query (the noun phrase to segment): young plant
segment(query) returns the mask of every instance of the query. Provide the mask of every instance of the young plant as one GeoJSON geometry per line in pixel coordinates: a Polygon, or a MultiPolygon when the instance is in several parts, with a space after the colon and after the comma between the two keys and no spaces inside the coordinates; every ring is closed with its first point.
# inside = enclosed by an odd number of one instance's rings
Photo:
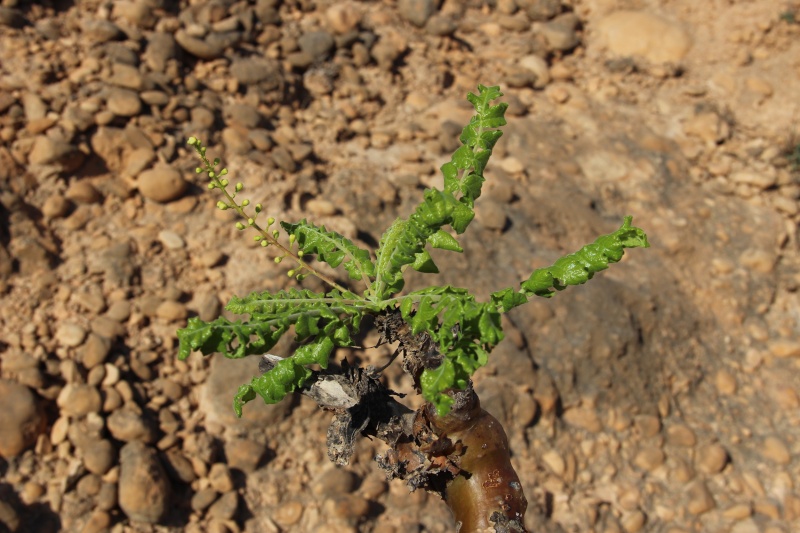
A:
{"type": "Polygon", "coordinates": [[[467,94],[476,112],[459,137],[462,145],[442,167],[443,187],[427,189],[410,217],[396,219],[383,234],[374,254],[335,232],[304,220],[294,223],[281,222],[278,230],[272,217],[260,225],[261,204],[250,207],[250,200],[236,201],[243,188],[239,183],[230,192],[226,169],[206,158],[206,149],[197,138],[188,139],[203,163],[195,170],[210,177],[209,188],[220,191],[219,209],[235,211],[241,219],[235,226],[240,230],[252,228],[262,246],[277,249],[276,262],[291,261],[288,275],[300,281],[311,274],[330,286],[324,294],[296,288],[275,292],[259,292],[232,298],[225,309],[248,319],[231,321],[222,316],[208,323],[195,317],[178,334],[181,360],[197,349],[205,355],[219,352],[232,359],[261,354],[260,373],[235,393],[233,407],[239,417],[244,404],[260,396],[267,404],[276,403],[295,390],[307,395],[336,414],[328,432],[328,456],[338,465],[348,464],[357,434],[379,437],[390,447],[377,461],[390,477],[405,479],[412,490],[420,488],[440,493],[452,511],[459,531],[523,531],[527,503],[518,477],[511,464],[508,440],[499,422],[481,407],[470,377],[487,362],[491,350],[502,340],[501,315],[535,297],[549,297],[568,286],[583,283],[622,258],[625,248],[649,247],[646,235],[626,216],[620,228],[545,268],[537,269],[517,287],[495,291],[487,301],[479,301],[465,288],[436,285],[404,293],[406,268],[424,272],[439,272],[428,251],[431,247],[459,253],[463,250],[455,236],[463,234],[475,216],[474,206],[485,180],[483,172],[504,127],[507,104],[492,102],[503,95],[497,87],[478,86],[478,94],[467,94]],[[427,402],[414,412],[396,400],[397,395],[378,380],[383,369],[351,367],[345,360],[340,371],[328,371],[329,360],[336,347],[351,347],[366,315],[371,315],[383,342],[399,343],[395,356],[403,354],[402,367],[427,402]],[[288,358],[266,353],[290,330],[299,346],[288,358]],[[347,282],[318,270],[318,262],[345,269],[347,282]]]}

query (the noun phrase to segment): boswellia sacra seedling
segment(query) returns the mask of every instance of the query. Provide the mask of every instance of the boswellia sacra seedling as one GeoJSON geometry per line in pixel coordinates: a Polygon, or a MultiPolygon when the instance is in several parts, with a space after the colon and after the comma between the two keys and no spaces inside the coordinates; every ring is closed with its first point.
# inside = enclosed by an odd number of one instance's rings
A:
{"type": "Polygon", "coordinates": [[[232,321],[222,317],[207,323],[194,317],[178,333],[181,360],[197,349],[205,355],[220,352],[231,359],[260,354],[259,375],[237,389],[232,406],[240,417],[243,405],[259,396],[269,405],[296,391],[305,394],[336,414],[328,431],[328,456],[338,465],[348,464],[358,434],[381,438],[389,449],[375,460],[390,477],[405,479],[412,490],[420,488],[439,493],[452,510],[458,532],[495,531],[523,531],[527,504],[519,478],[511,464],[507,437],[498,420],[481,408],[470,377],[485,364],[493,348],[502,340],[501,315],[535,297],[549,297],[571,285],[580,285],[622,258],[625,248],[649,247],[645,233],[626,216],[620,228],[545,268],[537,269],[517,287],[493,292],[488,301],[479,301],[465,288],[433,286],[405,292],[404,271],[409,267],[421,272],[438,273],[428,247],[461,253],[456,235],[463,234],[475,216],[474,206],[485,180],[484,170],[505,124],[506,103],[492,103],[502,95],[498,87],[479,86],[478,94],[467,94],[476,112],[459,137],[462,144],[442,167],[443,187],[427,189],[411,216],[395,220],[383,234],[375,252],[360,248],[342,235],[304,220],[294,223],[280,222],[278,230],[272,217],[259,221],[262,205],[237,200],[244,186],[231,186],[218,158],[210,163],[200,139],[188,139],[203,163],[196,170],[209,176],[209,187],[222,195],[217,208],[235,211],[242,219],[235,224],[240,231],[251,227],[261,245],[278,250],[275,262],[292,261],[288,274],[299,281],[314,275],[330,287],[324,294],[295,288],[274,293],[262,292],[232,298],[225,309],[248,319],[232,321]],[[336,373],[327,367],[335,347],[351,347],[366,315],[372,315],[383,342],[397,342],[403,370],[411,376],[416,392],[423,395],[425,404],[415,412],[396,400],[399,396],[379,381],[381,369],[352,367],[345,361],[336,373]],[[299,346],[291,356],[279,357],[266,353],[290,330],[299,346]],[[347,282],[318,270],[319,262],[345,269],[347,282]]]}

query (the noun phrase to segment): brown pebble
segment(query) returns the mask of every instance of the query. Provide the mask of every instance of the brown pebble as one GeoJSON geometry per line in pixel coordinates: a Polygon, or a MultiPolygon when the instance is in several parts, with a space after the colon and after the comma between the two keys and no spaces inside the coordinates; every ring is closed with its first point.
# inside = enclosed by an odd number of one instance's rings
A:
{"type": "Polygon", "coordinates": [[[766,459],[780,465],[787,465],[791,460],[791,455],[789,450],[783,440],[775,436],[769,436],[764,439],[763,444],[760,450],[760,454],[766,459]]]}
{"type": "Polygon", "coordinates": [[[282,527],[287,528],[296,524],[302,516],[305,507],[298,501],[293,500],[280,504],[272,514],[272,518],[282,527]]]}
{"type": "Polygon", "coordinates": [[[687,510],[694,515],[701,515],[713,509],[716,505],[713,496],[706,485],[703,481],[698,480],[691,484],[687,492],[688,499],[687,510]]]}
{"type": "Polygon", "coordinates": [[[634,459],[634,464],[643,470],[648,471],[653,471],[664,463],[665,459],[665,455],[663,451],[656,447],[647,447],[638,452],[634,459]]]}
{"type": "Polygon", "coordinates": [[[585,430],[594,433],[600,432],[602,429],[602,424],[595,410],[590,408],[581,407],[579,408],[572,408],[564,412],[563,417],[564,421],[568,424],[585,430]]]}
{"type": "Polygon", "coordinates": [[[228,492],[234,489],[233,481],[232,479],[230,470],[227,464],[223,463],[216,463],[210,466],[208,477],[211,487],[215,489],[218,492],[223,493],[228,492]]]}
{"type": "Polygon", "coordinates": [[[720,369],[716,374],[714,380],[715,387],[720,394],[727,395],[731,395],[735,393],[737,388],[736,378],[731,373],[724,369],[720,369]]]}
{"type": "Polygon", "coordinates": [[[667,441],[669,445],[688,447],[693,447],[696,443],[696,437],[694,432],[687,426],[680,424],[675,425],[667,428],[667,441]]]}
{"type": "Polygon", "coordinates": [[[700,447],[697,451],[695,459],[695,466],[698,470],[707,474],[717,474],[723,470],[728,461],[728,455],[725,449],[718,443],[713,443],[700,447]]]}
{"type": "Polygon", "coordinates": [[[770,353],[776,357],[782,358],[795,357],[800,357],[800,341],[788,339],[777,339],[769,342],[768,346],[770,353]]]}

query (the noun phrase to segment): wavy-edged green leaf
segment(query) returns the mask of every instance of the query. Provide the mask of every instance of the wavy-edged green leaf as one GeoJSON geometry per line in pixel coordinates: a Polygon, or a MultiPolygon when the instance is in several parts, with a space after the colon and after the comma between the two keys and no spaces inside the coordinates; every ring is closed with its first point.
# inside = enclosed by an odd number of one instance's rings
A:
{"type": "Polygon", "coordinates": [[[248,355],[264,353],[276,344],[279,339],[288,330],[288,324],[277,321],[245,323],[238,321],[231,321],[221,316],[212,322],[205,322],[196,317],[191,317],[188,322],[186,327],[178,330],[177,334],[179,341],[179,359],[183,360],[187,358],[192,351],[200,351],[205,355],[216,353],[222,353],[229,358],[241,358],[248,355]]]}
{"type": "Polygon", "coordinates": [[[404,283],[402,274],[405,267],[418,260],[426,245],[442,244],[442,248],[454,251],[462,251],[455,239],[444,237],[443,227],[449,225],[458,234],[463,233],[474,218],[474,203],[481,193],[481,187],[484,181],[483,172],[494,145],[503,132],[493,129],[505,125],[504,114],[508,104],[491,105],[492,100],[502,96],[499,87],[485,87],[481,85],[477,95],[470,93],[468,98],[475,108],[476,114],[465,127],[460,138],[463,144],[454,153],[450,161],[441,166],[444,182],[443,190],[429,188],[424,192],[423,200],[407,220],[399,219],[382,235],[377,253],[376,278],[370,289],[371,293],[378,301],[402,290],[404,283]],[[464,176],[459,178],[460,171],[464,176]]]}
{"type": "Polygon", "coordinates": [[[427,241],[433,248],[462,253],[463,249],[457,240],[445,230],[439,230],[430,236],[427,241]]]}
{"type": "Polygon", "coordinates": [[[639,228],[632,226],[632,216],[626,216],[621,227],[613,233],[601,236],[592,243],[583,247],[578,251],[560,258],[551,266],[535,270],[527,280],[522,282],[520,292],[509,288],[492,293],[492,301],[503,313],[523,303],[531,296],[551,297],[555,291],[560,291],[571,285],[576,285],[584,283],[593,277],[595,273],[607,269],[610,263],[616,263],[623,257],[625,248],[648,248],[649,244],[646,234],[639,228]]]}
{"type": "Polygon", "coordinates": [[[417,271],[424,273],[439,273],[439,269],[435,264],[432,258],[427,250],[424,250],[416,255],[415,260],[412,264],[412,268],[417,271]]]}
{"type": "Polygon", "coordinates": [[[242,416],[242,408],[244,404],[255,399],[257,393],[266,404],[275,404],[284,399],[286,395],[300,388],[311,375],[312,371],[291,358],[287,358],[276,363],[274,367],[262,375],[254,377],[249,384],[245,384],[240,386],[233,400],[234,410],[238,418],[242,416]]]}
{"type": "Polygon", "coordinates": [[[370,281],[375,274],[375,266],[371,259],[369,252],[357,246],[350,240],[336,232],[327,230],[324,226],[315,226],[304,219],[294,224],[281,222],[281,225],[289,235],[294,235],[299,248],[306,255],[313,254],[320,260],[335,268],[344,262],[344,267],[351,279],[370,281]]]}

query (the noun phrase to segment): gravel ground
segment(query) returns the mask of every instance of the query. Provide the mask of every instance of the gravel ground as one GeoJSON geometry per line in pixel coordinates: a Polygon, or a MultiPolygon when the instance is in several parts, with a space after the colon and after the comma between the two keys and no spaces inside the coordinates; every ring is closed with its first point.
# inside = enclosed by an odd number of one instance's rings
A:
{"type": "MultiPolygon", "coordinates": [[[[472,287],[481,295],[517,283],[533,270],[615,228],[627,213],[648,233],[653,248],[637,251],[587,285],[512,311],[504,322],[507,337],[475,379],[483,403],[505,426],[530,506],[527,525],[533,532],[788,533],[800,530],[800,264],[797,230],[800,217],[800,3],[789,1],[709,2],[649,0],[404,0],[375,2],[192,0],[44,1],[1,0],[0,13],[0,531],[161,532],[441,532],[455,530],[448,510],[439,499],[384,479],[372,462],[383,443],[362,441],[349,468],[335,468],[326,460],[325,433],[331,416],[300,396],[275,406],[248,405],[241,420],[232,415],[231,395],[258,370],[256,362],[194,357],[178,362],[176,332],[192,316],[214,319],[230,296],[287,287],[286,269],[233,227],[231,215],[217,210],[184,140],[200,136],[269,215],[281,220],[310,219],[366,245],[374,245],[387,223],[410,212],[424,186],[439,184],[438,166],[448,158],[470,110],[463,97],[479,83],[501,85],[510,104],[506,134],[496,148],[463,256],[437,256],[442,282],[472,287]]],[[[392,354],[390,346],[368,351],[340,349],[335,358],[376,364],[392,354]]],[[[400,372],[387,372],[394,388],[408,387],[400,372]]],[[[374,331],[362,343],[375,345],[374,331]]]]}

